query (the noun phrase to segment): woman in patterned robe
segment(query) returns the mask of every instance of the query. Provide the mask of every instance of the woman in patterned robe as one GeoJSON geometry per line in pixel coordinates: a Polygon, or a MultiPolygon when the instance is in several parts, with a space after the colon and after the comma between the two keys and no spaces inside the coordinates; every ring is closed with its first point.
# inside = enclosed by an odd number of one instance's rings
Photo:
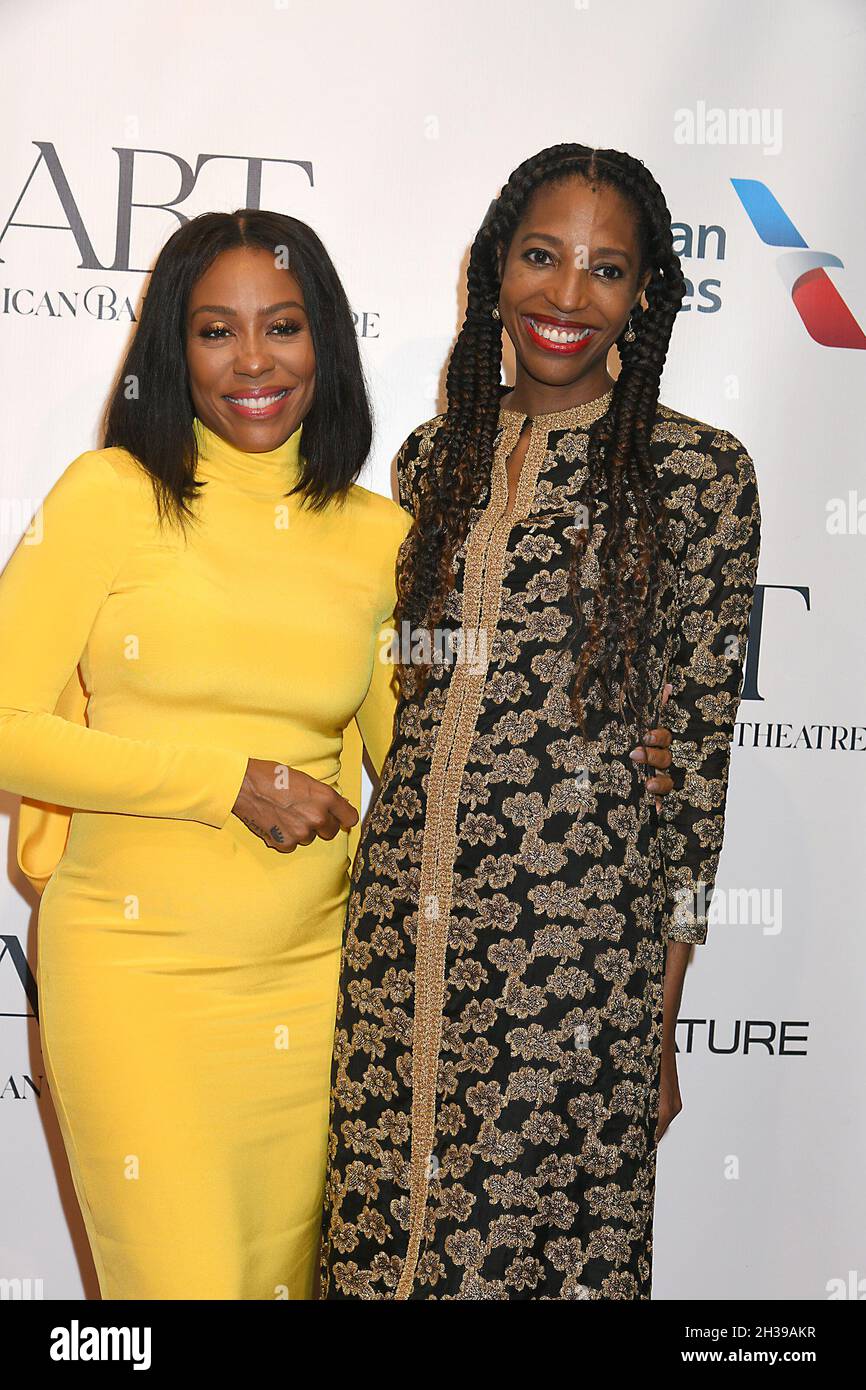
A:
{"type": "Polygon", "coordinates": [[[355,860],[339,988],[322,1261],[324,1297],[331,1299],[649,1299],[657,1140],[679,1107],[674,1032],[689,944],[703,943],[723,834],[731,736],[739,699],[759,548],[760,513],[753,462],[734,436],[658,403],[659,379],[684,286],[663,193],[642,163],[621,153],[565,144],[539,153],[514,171],[471,248],[467,315],[448,368],[449,411],[413,431],[398,454],[399,500],[416,517],[398,563],[398,621],[429,640],[399,654],[400,689],[393,741],[355,860]],[[657,723],[666,682],[674,789],[661,805],[646,796],[643,769],[628,757],[641,729],[657,723]],[[499,385],[503,326],[514,344],[518,368],[513,390],[499,385]],[[615,385],[606,368],[615,342],[623,364],[615,385]],[[457,639],[435,654],[443,630],[457,639]]]}

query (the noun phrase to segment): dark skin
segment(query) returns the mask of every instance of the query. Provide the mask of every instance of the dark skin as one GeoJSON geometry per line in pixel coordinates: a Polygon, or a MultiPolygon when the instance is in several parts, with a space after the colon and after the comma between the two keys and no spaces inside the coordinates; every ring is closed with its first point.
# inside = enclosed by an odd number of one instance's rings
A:
{"type": "MultiPolygon", "coordinates": [[[[543,184],[531,198],[506,254],[499,252],[500,293],[498,306],[503,326],[514,346],[517,366],[514,388],[503,398],[503,404],[530,417],[569,409],[602,396],[615,382],[608,370],[608,356],[648,283],[650,271],[642,271],[634,214],[627,201],[614,189],[573,177],[558,184],[543,184]],[[592,328],[587,344],[576,353],[557,352],[538,343],[529,320],[535,325],[546,323],[557,332],[592,328]]],[[[675,1031],[690,947],[687,943],[668,942],[665,967],[659,1115],[654,1136],[657,1143],[682,1107],[676,1064],[675,1031]]],[[[630,757],[658,770],[671,766],[669,730],[651,730],[630,757]]],[[[529,442],[527,425],[507,462],[509,512],[512,508],[529,442]]],[[[654,795],[657,808],[674,783],[662,770],[646,781],[647,792],[654,795]]],[[[662,695],[662,708],[673,687],[666,685],[662,695]]]]}

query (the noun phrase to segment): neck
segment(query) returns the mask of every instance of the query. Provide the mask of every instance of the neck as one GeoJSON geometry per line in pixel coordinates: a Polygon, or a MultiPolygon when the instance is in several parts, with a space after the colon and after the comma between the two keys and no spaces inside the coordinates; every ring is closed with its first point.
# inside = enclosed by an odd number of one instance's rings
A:
{"type": "Polygon", "coordinates": [[[566,412],[600,398],[616,384],[603,363],[598,371],[565,386],[553,385],[537,381],[528,375],[518,362],[515,383],[510,392],[502,397],[502,403],[506,408],[532,417],[566,412]]]}
{"type": "Polygon", "coordinates": [[[269,451],[252,453],[242,450],[206,426],[196,417],[193,424],[197,453],[197,474],[207,481],[216,480],[242,491],[269,499],[284,497],[297,483],[301,470],[300,446],[302,433],[302,425],[279,446],[269,451]]]}

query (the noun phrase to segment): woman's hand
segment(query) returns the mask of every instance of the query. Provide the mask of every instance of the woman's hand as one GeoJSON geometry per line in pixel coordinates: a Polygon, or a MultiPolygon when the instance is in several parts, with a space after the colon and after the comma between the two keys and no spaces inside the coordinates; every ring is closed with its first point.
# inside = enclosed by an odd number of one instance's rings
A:
{"type": "Polygon", "coordinates": [[[678,1082],[677,1065],[676,1030],[681,1004],[685,973],[692,947],[688,943],[668,941],[666,953],[663,992],[663,1018],[659,1086],[659,1109],[655,1134],[656,1144],[660,1140],[671,1122],[683,1108],[678,1082]]]}
{"type": "Polygon", "coordinates": [[[358,813],[349,802],[331,787],[294,768],[260,759],[249,759],[245,776],[233,808],[233,813],[269,846],[282,852],[291,852],[299,845],[309,845],[316,837],[331,841],[341,829],[348,831],[358,822],[358,813]]]}
{"type": "Polygon", "coordinates": [[[658,1143],[673,1119],[679,1114],[683,1107],[678,1082],[676,1055],[665,1050],[662,1055],[661,1063],[659,1109],[654,1140],[658,1143]]]}
{"type": "MultiPolygon", "coordinates": [[[[649,731],[643,738],[641,746],[631,752],[629,756],[633,761],[644,762],[650,767],[660,769],[669,767],[672,760],[669,750],[672,737],[670,730],[662,728],[649,731]]],[[[673,789],[673,780],[663,772],[659,775],[652,775],[645,780],[647,793],[654,796],[656,807],[661,808],[662,797],[673,789]]],[[[662,710],[673,688],[671,684],[666,684],[663,691],[661,703],[662,710]]]]}

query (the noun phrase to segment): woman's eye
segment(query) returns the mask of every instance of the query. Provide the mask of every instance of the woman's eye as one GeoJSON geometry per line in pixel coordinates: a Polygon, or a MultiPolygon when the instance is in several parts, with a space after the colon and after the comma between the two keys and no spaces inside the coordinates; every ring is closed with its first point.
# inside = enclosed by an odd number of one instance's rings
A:
{"type": "Polygon", "coordinates": [[[552,263],[551,253],[543,248],[531,248],[525,253],[525,257],[532,265],[540,265],[552,263]],[[535,257],[546,257],[547,261],[540,261],[535,257]]]}
{"type": "Polygon", "coordinates": [[[620,267],[610,264],[606,264],[595,268],[595,273],[600,274],[602,278],[611,279],[617,279],[622,277],[623,272],[620,267]],[[609,275],[601,275],[605,271],[609,271],[613,273],[609,275]]]}
{"type": "MultiPolygon", "coordinates": [[[[285,337],[292,336],[301,330],[302,325],[296,321],[286,320],[274,321],[269,330],[271,332],[276,332],[278,336],[285,337]]],[[[223,339],[231,333],[231,329],[223,323],[209,326],[201,331],[200,336],[205,339],[216,341],[223,339]]]]}

